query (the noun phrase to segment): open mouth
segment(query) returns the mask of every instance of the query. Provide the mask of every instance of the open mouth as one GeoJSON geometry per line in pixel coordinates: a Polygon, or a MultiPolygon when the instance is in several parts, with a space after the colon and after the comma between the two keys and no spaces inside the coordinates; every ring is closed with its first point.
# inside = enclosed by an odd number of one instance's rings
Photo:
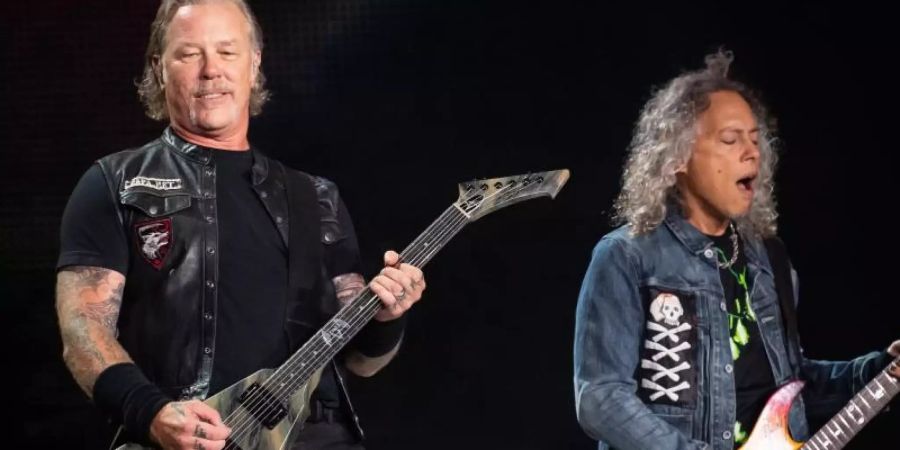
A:
{"type": "Polygon", "coordinates": [[[743,191],[752,193],[754,188],[754,182],[758,174],[752,174],[745,177],[741,178],[737,181],[738,188],[743,191]]]}

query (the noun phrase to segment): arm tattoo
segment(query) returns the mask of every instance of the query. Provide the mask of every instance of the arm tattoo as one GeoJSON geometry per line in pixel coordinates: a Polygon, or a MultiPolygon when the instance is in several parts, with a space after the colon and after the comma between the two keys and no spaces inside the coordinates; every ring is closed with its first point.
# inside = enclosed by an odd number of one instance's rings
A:
{"type": "Polygon", "coordinates": [[[347,304],[360,292],[364,289],[366,285],[363,276],[357,273],[347,273],[334,277],[332,281],[335,287],[337,298],[341,306],[345,306],[347,304]]]}
{"type": "Polygon", "coordinates": [[[124,285],[124,278],[116,272],[98,267],[72,266],[59,272],[57,280],[57,310],[64,347],[63,357],[78,383],[87,394],[91,395],[96,378],[108,365],[131,360],[115,339],[116,324],[122,300],[124,285]]]}
{"type": "Polygon", "coordinates": [[[81,312],[85,318],[100,324],[111,331],[115,331],[118,314],[121,305],[124,282],[116,283],[109,279],[110,270],[94,267],[76,266],[66,270],[66,272],[71,272],[76,276],[60,278],[61,283],[60,290],[66,289],[77,294],[78,299],[83,303],[81,312]]]}

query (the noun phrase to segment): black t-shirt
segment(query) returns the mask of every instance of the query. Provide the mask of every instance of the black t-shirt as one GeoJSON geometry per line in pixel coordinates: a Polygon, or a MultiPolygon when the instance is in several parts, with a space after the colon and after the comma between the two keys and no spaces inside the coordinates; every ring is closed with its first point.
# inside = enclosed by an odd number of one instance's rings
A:
{"type": "Polygon", "coordinates": [[[736,393],[736,407],[735,448],[739,447],[750,433],[767,400],[775,388],[775,382],[765,348],[762,342],[756,316],[750,303],[751,281],[747,273],[747,265],[743,240],[738,238],[738,253],[730,267],[720,267],[731,261],[734,254],[733,230],[731,226],[722,236],[708,236],[714,243],[720,265],[719,273],[723,288],[729,316],[730,346],[734,363],[733,371],[736,393]]]}
{"type": "Polygon", "coordinates": [[[276,367],[289,356],[289,342],[282,326],[286,314],[287,284],[287,249],[277,229],[251,184],[252,154],[248,151],[216,151],[212,153],[216,172],[216,207],[218,211],[219,269],[219,288],[217,301],[218,319],[216,325],[216,353],[211,380],[210,392],[217,392],[262,367],[276,367]]]}
{"type": "MultiPolygon", "coordinates": [[[[216,353],[211,380],[211,393],[215,393],[261,368],[275,368],[289,356],[289,344],[282,324],[285,316],[288,276],[287,267],[288,251],[272,219],[251,187],[252,152],[213,150],[213,163],[216,168],[216,203],[219,219],[219,280],[216,333],[216,353]]],[[[57,269],[72,265],[90,265],[114,270],[127,276],[132,247],[117,218],[116,206],[99,166],[95,164],[84,174],[71,195],[62,219],[60,256],[57,269]]],[[[361,267],[357,242],[349,214],[341,201],[337,219],[347,238],[325,247],[324,262],[331,277],[347,273],[360,273],[361,267]]],[[[336,381],[329,364],[314,395],[329,406],[337,406],[339,399],[336,381]]]]}

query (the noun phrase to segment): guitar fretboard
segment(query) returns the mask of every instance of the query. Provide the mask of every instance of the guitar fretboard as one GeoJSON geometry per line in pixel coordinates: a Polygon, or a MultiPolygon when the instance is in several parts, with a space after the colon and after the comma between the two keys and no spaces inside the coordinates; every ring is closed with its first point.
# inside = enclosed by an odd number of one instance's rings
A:
{"type": "MultiPolygon", "coordinates": [[[[306,383],[314,372],[332,358],[341,349],[377,314],[381,307],[381,302],[370,289],[367,287],[337,313],[311,338],[280,367],[272,375],[264,384],[267,390],[283,401],[287,401],[292,395],[306,383]]],[[[467,224],[467,217],[455,206],[451,206],[406,248],[400,255],[401,261],[421,268],[467,224]]]]}
{"type": "MultiPolygon", "coordinates": [[[[804,444],[800,449],[825,450],[835,450],[843,448],[865,425],[887,405],[890,400],[900,392],[900,381],[890,375],[887,368],[882,371],[848,402],[844,408],[804,444]]],[[[896,358],[892,364],[900,364],[900,358],[896,358]]]]}

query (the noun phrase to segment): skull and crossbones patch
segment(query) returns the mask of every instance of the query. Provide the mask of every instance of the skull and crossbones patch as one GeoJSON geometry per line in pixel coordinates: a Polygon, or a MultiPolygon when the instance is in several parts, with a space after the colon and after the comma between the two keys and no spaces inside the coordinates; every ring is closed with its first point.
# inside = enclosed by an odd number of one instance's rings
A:
{"type": "Polygon", "coordinates": [[[139,252],[152,267],[158,270],[162,267],[165,258],[171,246],[173,238],[171,218],[162,219],[139,223],[134,226],[137,245],[139,252]]]}
{"type": "Polygon", "coordinates": [[[638,370],[639,390],[641,397],[647,402],[667,404],[685,407],[693,405],[696,397],[696,362],[697,342],[695,300],[693,295],[649,289],[646,296],[648,312],[642,345],[640,366],[638,370]]]}

